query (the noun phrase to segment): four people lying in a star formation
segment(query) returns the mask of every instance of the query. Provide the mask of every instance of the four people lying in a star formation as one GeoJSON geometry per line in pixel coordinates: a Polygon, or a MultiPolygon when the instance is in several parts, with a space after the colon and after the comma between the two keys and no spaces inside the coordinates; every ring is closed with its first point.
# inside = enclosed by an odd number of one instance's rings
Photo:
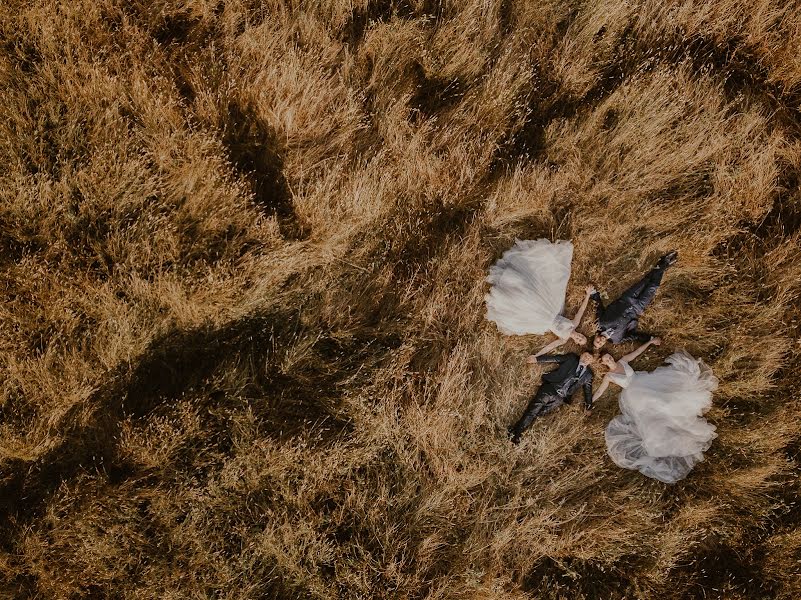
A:
{"type": "Polygon", "coordinates": [[[666,483],[673,483],[686,477],[716,437],[715,428],[701,416],[709,409],[718,380],[703,362],[680,350],[667,357],[665,364],[652,371],[634,371],[630,364],[650,346],[661,346],[661,339],[639,330],[639,318],[655,296],[666,270],[678,260],[675,250],[661,257],[654,268],[605,307],[597,290],[591,285],[587,286],[582,304],[572,320],[563,315],[566,290],[571,270],[573,247],[571,241],[518,240],[491,268],[487,280],[492,285],[486,297],[487,316],[503,334],[517,335],[554,333],[558,338],[527,359],[529,363],[556,363],[556,368],[542,375],[542,382],[519,420],[508,429],[512,443],[519,443],[524,432],[535,419],[571,401],[573,394],[581,388],[585,408],[589,411],[612,383],[620,388],[619,402],[620,412],[607,426],[605,436],[609,456],[618,465],[666,483]],[[588,343],[587,338],[577,331],[590,300],[595,301],[597,330],[592,343],[593,352],[557,354],[551,353],[571,340],[582,347],[588,343]],[[610,352],[600,355],[602,348],[632,341],[640,343],[638,348],[616,360],[610,352]],[[594,368],[606,367],[606,373],[593,394],[594,368]]]}

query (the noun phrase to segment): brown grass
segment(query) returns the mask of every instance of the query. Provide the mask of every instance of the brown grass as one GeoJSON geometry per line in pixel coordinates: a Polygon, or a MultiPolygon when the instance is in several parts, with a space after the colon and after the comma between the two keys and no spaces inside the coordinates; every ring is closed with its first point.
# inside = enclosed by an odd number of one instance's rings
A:
{"type": "Polygon", "coordinates": [[[798,466],[801,430],[799,321],[801,196],[801,5],[774,0],[404,1],[107,0],[66,2],[6,0],[0,7],[0,497],[0,596],[12,598],[571,598],[798,598],[801,592],[798,466]],[[518,237],[573,238],[576,248],[568,305],[577,306],[584,283],[594,281],[612,297],[669,248],[681,252],[642,326],[663,335],[666,344],[640,360],[646,369],[680,346],[709,362],[722,382],[709,416],[721,434],[690,478],[671,488],[615,467],[606,456],[602,432],[617,406],[610,392],[590,418],[571,406],[537,422],[517,449],[506,441],[504,428],[520,414],[540,375],[523,361],[545,338],[504,338],[483,318],[486,269],[518,237]]]}

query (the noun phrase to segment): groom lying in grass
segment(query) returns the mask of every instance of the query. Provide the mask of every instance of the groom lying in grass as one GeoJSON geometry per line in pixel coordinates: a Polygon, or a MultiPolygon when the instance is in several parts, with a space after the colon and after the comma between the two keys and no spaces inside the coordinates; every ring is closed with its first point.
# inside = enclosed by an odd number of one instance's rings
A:
{"type": "Polygon", "coordinates": [[[592,386],[594,374],[590,366],[594,361],[593,355],[585,351],[579,356],[573,352],[562,355],[543,355],[529,358],[530,363],[558,363],[558,368],[550,372],[543,374],[541,385],[518,422],[508,430],[511,441],[515,444],[519,443],[521,434],[531,425],[535,418],[550,412],[565,403],[570,403],[573,395],[579,387],[583,387],[584,403],[588,410],[592,408],[592,386]]]}

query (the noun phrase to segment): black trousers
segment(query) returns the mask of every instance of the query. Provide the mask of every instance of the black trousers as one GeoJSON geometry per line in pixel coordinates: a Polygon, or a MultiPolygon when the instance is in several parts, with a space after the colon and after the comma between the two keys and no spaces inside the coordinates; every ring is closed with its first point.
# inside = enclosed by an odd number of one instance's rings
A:
{"type": "Polygon", "coordinates": [[[544,382],[537,391],[529,403],[521,418],[509,430],[514,440],[519,439],[520,435],[526,430],[537,417],[548,413],[560,406],[564,403],[564,398],[558,394],[555,386],[549,382],[544,382]]]}
{"type": "Polygon", "coordinates": [[[640,316],[655,296],[665,272],[665,267],[657,266],[648,273],[639,281],[626,290],[615,303],[623,303],[629,307],[634,316],[640,316]]]}

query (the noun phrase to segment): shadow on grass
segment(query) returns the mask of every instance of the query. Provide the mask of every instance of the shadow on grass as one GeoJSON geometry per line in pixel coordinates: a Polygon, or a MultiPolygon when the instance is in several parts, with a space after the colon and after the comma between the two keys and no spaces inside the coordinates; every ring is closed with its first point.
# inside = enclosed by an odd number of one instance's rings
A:
{"type": "Polygon", "coordinates": [[[236,102],[230,102],[223,137],[223,143],[234,166],[249,184],[257,206],[278,220],[279,229],[284,238],[297,240],[307,238],[309,234],[308,228],[300,222],[294,210],[291,191],[283,172],[283,162],[281,144],[274,130],[266,123],[249,107],[236,102]]]}
{"type": "MultiPolygon", "coordinates": [[[[60,485],[85,470],[105,471],[110,481],[118,483],[138,474],[135,467],[120,460],[117,453],[119,430],[124,420],[144,418],[154,410],[170,410],[169,401],[188,393],[199,394],[211,410],[228,403],[226,391],[214,388],[214,376],[232,368],[241,370],[250,398],[249,405],[265,434],[280,441],[313,431],[312,444],[328,445],[350,431],[349,419],[340,411],[342,382],[356,373],[372,354],[400,342],[390,337],[381,342],[381,333],[342,341],[323,333],[307,348],[308,355],[295,366],[284,364],[282,354],[297,336],[301,327],[298,314],[270,313],[241,319],[221,328],[201,327],[189,330],[173,330],[153,341],[141,357],[134,362],[120,366],[87,400],[73,407],[63,420],[58,443],[36,461],[6,460],[0,467],[0,530],[16,529],[35,518],[60,485]]],[[[214,442],[223,453],[231,449],[230,430],[218,426],[219,439],[214,442]]]]}

